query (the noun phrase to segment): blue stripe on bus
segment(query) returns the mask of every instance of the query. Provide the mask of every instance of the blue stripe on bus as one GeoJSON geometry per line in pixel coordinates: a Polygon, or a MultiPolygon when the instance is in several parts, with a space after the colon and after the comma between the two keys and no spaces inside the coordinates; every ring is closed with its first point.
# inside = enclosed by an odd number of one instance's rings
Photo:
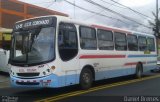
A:
{"type": "Polygon", "coordinates": [[[150,64],[153,63],[157,63],[157,61],[150,61],[146,63],[150,64]]]}
{"type": "Polygon", "coordinates": [[[79,76],[78,74],[68,75],[58,76],[54,74],[53,74],[43,77],[33,79],[35,80],[40,83],[37,85],[20,85],[15,82],[18,80],[31,80],[29,79],[23,79],[12,76],[10,76],[10,80],[12,88],[13,87],[48,87],[55,88],[67,86],[77,84],[79,83],[79,76]],[[42,80],[44,81],[49,80],[51,80],[51,83],[47,86],[43,85],[44,83],[39,82],[42,80]]]}
{"type": "MultiPolygon", "coordinates": [[[[77,84],[79,83],[79,78],[80,74],[66,75],[60,76],[54,75],[56,74],[51,74],[51,75],[39,78],[35,78],[34,80],[37,80],[35,81],[40,82],[40,80],[52,80],[50,84],[51,85],[46,86],[41,83],[38,84],[40,85],[20,85],[15,82],[18,80],[31,80],[29,79],[22,79],[11,76],[9,77],[11,77],[10,82],[11,80],[11,86],[14,87],[33,87],[37,88],[44,87],[48,87],[55,88],[67,86],[77,84]]],[[[135,68],[128,68],[124,69],[119,69],[109,70],[97,72],[95,73],[96,75],[95,74],[96,79],[94,80],[99,80],[104,79],[117,77],[122,76],[133,74],[135,73],[135,68]]],[[[144,66],[144,72],[156,68],[156,65],[152,66],[154,65],[150,65],[148,66],[144,66]]]]}
{"type": "Polygon", "coordinates": [[[157,57],[157,55],[128,55],[128,58],[132,58],[139,57],[157,57]]]}

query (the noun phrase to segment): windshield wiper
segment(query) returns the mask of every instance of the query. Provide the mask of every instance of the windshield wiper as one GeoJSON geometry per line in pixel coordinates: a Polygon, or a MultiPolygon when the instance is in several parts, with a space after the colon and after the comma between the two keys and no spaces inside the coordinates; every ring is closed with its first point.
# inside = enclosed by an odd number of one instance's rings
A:
{"type": "Polygon", "coordinates": [[[39,34],[41,30],[41,27],[38,28],[34,30],[36,31],[32,32],[31,33],[31,39],[30,50],[31,50],[35,40],[35,37],[36,39],[39,34]]]}

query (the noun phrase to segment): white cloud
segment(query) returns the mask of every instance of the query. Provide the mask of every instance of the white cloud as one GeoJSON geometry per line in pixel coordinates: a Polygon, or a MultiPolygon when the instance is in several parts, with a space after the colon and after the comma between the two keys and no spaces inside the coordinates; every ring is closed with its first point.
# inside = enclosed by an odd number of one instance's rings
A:
{"type": "MultiPolygon", "coordinates": [[[[92,14],[75,7],[75,18],[80,20],[87,21],[96,22],[101,23],[106,25],[110,25],[123,28],[132,29],[130,30],[146,31],[150,33],[152,33],[152,30],[144,27],[133,22],[127,20],[115,14],[105,11],[98,7],[88,3],[83,0],[75,0],[75,2],[75,4],[84,8],[91,10],[95,12],[100,12],[105,15],[120,19],[128,24],[123,23],[119,21],[107,18],[92,14]]],[[[74,7],[71,5],[62,0],[60,1],[62,2],[54,2],[54,0],[19,0],[25,2],[39,6],[44,7],[50,9],[56,10],[61,12],[69,14],[71,18],[74,18],[74,7]],[[47,6],[50,5],[49,7],[47,6]],[[51,4],[52,2],[52,6],[51,4]]],[[[155,0],[113,0],[116,1],[132,8],[137,11],[142,13],[148,16],[153,18],[152,11],[155,11],[155,0]]],[[[147,26],[150,26],[148,22],[149,18],[143,17],[117,4],[109,0],[102,0],[107,2],[109,3],[102,2],[101,0],[92,0],[110,9],[120,13],[124,15],[132,18],[138,22],[143,24],[147,26]]],[[[67,0],[73,3],[74,1],[74,0],[67,0]]]]}

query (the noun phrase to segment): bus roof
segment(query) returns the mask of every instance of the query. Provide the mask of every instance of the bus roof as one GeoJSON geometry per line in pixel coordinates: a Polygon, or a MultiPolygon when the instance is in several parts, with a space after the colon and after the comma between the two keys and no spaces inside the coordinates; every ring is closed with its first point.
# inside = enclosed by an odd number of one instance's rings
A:
{"type": "Polygon", "coordinates": [[[58,17],[56,18],[60,21],[71,23],[72,23],[80,25],[88,26],[97,28],[111,30],[112,31],[126,33],[131,34],[141,35],[145,36],[143,35],[155,37],[154,36],[153,34],[149,34],[135,31],[124,29],[115,27],[109,26],[103,24],[93,23],[86,21],[86,22],[79,20],[72,19],[69,17],[62,16],[56,15],[49,15],[47,16],[41,16],[27,19],[16,22],[17,23],[22,22],[28,20],[37,19],[35,18],[50,17],[58,17]]]}

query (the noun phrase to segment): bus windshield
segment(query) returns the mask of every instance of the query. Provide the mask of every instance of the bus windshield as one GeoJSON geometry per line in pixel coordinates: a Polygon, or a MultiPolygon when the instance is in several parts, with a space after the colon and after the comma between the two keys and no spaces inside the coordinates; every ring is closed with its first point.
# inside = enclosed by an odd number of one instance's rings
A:
{"type": "Polygon", "coordinates": [[[11,51],[10,62],[11,64],[28,65],[29,65],[47,62],[53,60],[55,57],[54,51],[55,40],[54,42],[55,36],[55,27],[48,27],[44,28],[41,27],[37,28],[29,30],[23,30],[23,29],[19,31],[15,32],[13,32],[12,45],[11,51]]]}

